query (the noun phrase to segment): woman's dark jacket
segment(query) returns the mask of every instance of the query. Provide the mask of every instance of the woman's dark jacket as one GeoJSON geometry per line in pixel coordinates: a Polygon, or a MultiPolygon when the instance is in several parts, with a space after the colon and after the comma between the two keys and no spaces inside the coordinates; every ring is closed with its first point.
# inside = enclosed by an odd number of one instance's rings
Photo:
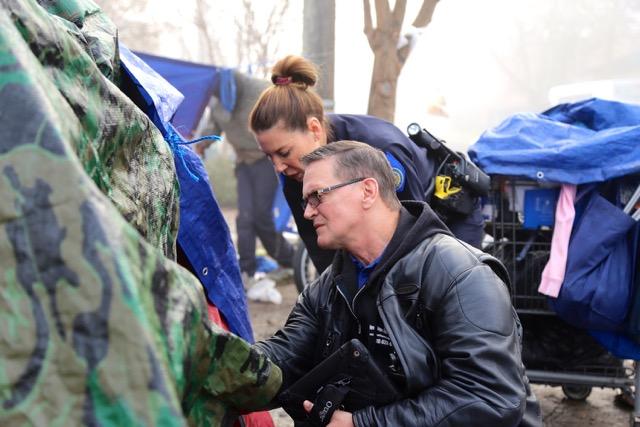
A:
{"type": "Polygon", "coordinates": [[[399,226],[363,290],[352,306],[345,297],[349,287],[343,274],[351,262],[348,255],[339,250],[331,267],[322,274],[318,281],[306,288],[300,296],[284,327],[271,338],[255,344],[283,370],[284,379],[283,390],[355,335],[363,319],[378,319],[386,330],[399,357],[404,375],[404,400],[378,408],[370,407],[354,412],[356,426],[450,425],[507,426],[518,425],[523,415],[528,387],[520,352],[520,325],[510,300],[506,270],[497,260],[453,238],[427,205],[419,202],[403,202],[399,226]]]}

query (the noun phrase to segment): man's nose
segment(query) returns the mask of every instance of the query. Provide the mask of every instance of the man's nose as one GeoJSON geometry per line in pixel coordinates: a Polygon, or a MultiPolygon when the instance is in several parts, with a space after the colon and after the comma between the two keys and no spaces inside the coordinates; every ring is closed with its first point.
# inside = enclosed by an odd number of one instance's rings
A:
{"type": "Polygon", "coordinates": [[[305,208],[303,212],[303,215],[305,219],[310,220],[316,215],[317,211],[315,207],[313,207],[311,203],[308,203],[305,208]]]}

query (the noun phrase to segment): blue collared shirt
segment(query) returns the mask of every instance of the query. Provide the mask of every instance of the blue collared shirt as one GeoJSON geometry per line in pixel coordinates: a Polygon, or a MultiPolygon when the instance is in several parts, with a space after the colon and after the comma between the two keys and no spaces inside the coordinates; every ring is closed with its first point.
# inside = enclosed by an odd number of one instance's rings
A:
{"type": "Polygon", "coordinates": [[[373,260],[369,265],[365,265],[352,255],[350,253],[349,255],[356,269],[357,275],[358,285],[358,289],[364,287],[368,280],[371,273],[375,268],[378,264],[382,256],[380,256],[373,260]]]}

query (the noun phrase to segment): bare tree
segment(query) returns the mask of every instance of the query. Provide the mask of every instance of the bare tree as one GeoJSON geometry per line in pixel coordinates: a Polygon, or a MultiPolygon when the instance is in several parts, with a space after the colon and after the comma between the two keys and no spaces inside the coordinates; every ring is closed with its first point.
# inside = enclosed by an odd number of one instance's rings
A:
{"type": "Polygon", "coordinates": [[[119,40],[132,50],[137,50],[145,52],[154,52],[159,50],[158,42],[160,38],[160,34],[165,31],[171,31],[176,29],[175,25],[165,22],[156,22],[145,17],[145,13],[148,9],[149,4],[149,0],[95,0],[105,14],[111,19],[118,29],[118,36],[119,40]]]}
{"type": "Polygon", "coordinates": [[[211,26],[207,19],[208,17],[212,15],[210,8],[209,0],[195,0],[194,19],[194,23],[197,29],[201,41],[204,46],[204,61],[210,63],[219,64],[223,64],[223,56],[219,46],[219,42],[211,31],[211,28],[215,28],[215,26],[211,26]]]}
{"type": "Polygon", "coordinates": [[[283,19],[289,7],[289,0],[282,0],[276,3],[270,12],[264,28],[260,28],[260,24],[256,18],[251,0],[242,0],[244,13],[243,19],[236,19],[237,35],[238,64],[250,67],[255,76],[268,77],[271,63],[277,52],[279,47],[275,35],[281,31],[283,19]]]}
{"type": "MultiPolygon", "coordinates": [[[[363,0],[364,8],[364,31],[374,55],[374,63],[371,82],[368,109],[368,114],[392,121],[395,115],[396,95],[398,78],[415,42],[415,35],[411,33],[401,36],[401,32],[406,10],[406,0],[396,0],[392,10],[388,0],[375,0],[376,27],[374,29],[373,23],[370,0],[363,0]]],[[[426,27],[430,22],[438,0],[423,0],[421,7],[411,26],[417,29],[426,27]]]]}
{"type": "Polygon", "coordinates": [[[204,48],[204,61],[219,65],[242,66],[251,69],[255,75],[262,77],[267,75],[272,60],[278,50],[277,35],[282,29],[284,17],[289,7],[289,0],[279,0],[275,2],[265,21],[261,20],[257,17],[254,8],[256,3],[249,0],[242,0],[242,12],[240,17],[235,19],[236,32],[237,30],[235,57],[231,58],[225,58],[219,46],[221,41],[215,34],[215,27],[211,26],[209,18],[213,16],[212,0],[195,0],[195,8],[194,23],[198,29],[204,48]]]}

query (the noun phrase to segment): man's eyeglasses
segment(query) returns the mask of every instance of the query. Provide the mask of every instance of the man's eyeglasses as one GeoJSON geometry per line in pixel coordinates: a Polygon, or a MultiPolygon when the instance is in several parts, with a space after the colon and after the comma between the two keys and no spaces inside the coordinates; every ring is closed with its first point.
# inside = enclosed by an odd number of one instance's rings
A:
{"type": "Polygon", "coordinates": [[[357,178],[341,183],[317,190],[311,193],[305,198],[302,200],[301,205],[304,212],[309,204],[313,208],[315,208],[322,203],[322,196],[330,192],[339,188],[363,181],[367,177],[360,177],[362,178],[357,178]]]}

